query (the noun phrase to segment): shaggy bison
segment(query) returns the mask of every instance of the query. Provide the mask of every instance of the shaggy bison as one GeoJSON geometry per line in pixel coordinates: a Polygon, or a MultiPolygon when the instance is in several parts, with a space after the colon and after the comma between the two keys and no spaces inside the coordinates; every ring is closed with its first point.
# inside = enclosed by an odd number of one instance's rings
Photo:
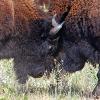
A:
{"type": "MultiPolygon", "coordinates": [[[[81,70],[84,66],[85,62],[88,61],[92,63],[93,65],[96,64],[100,64],[100,45],[99,47],[100,39],[100,5],[99,0],[87,0],[89,1],[81,0],[72,0],[70,3],[65,0],[59,1],[61,0],[51,0],[51,4],[52,4],[50,9],[49,12],[51,15],[57,13],[58,15],[57,19],[58,23],[55,21],[55,17],[53,20],[56,26],[59,22],[60,23],[65,20],[65,22],[64,26],[63,27],[55,36],[56,43],[57,47],[55,49],[53,46],[53,50],[54,48],[56,52],[55,52],[58,57],[58,59],[61,64],[66,71],[67,72],[73,72],[81,70]],[[69,9],[69,14],[67,14],[66,13],[66,9],[69,8],[69,4],[70,4],[71,9],[69,9]],[[61,17],[61,14],[63,14],[63,16],[61,17]],[[60,18],[64,18],[62,19],[64,20],[60,19],[60,18]],[[67,18],[66,16],[66,15],[68,15],[67,18]],[[62,3],[65,2],[67,3],[62,3]],[[64,12],[65,12],[65,13],[61,13],[64,12]]],[[[100,70],[99,70],[97,75],[98,79],[98,83],[96,87],[93,92],[94,95],[100,96],[100,70]]],[[[55,56],[54,54],[53,56],[55,56]]]]}
{"type": "Polygon", "coordinates": [[[51,70],[53,66],[53,56],[49,55],[49,49],[51,48],[48,43],[49,43],[50,39],[51,38],[53,33],[57,33],[59,31],[62,26],[62,23],[61,25],[55,26],[52,28],[51,22],[49,21],[49,17],[43,12],[39,9],[38,8],[35,2],[36,1],[28,0],[0,0],[0,58],[3,59],[8,58],[13,58],[14,60],[14,68],[18,81],[18,82],[23,84],[27,82],[28,76],[31,76],[37,78],[42,76],[47,70],[48,74],[51,70]],[[47,35],[44,33],[49,33],[47,38],[47,35]],[[48,27],[48,28],[45,27],[49,26],[48,27]],[[50,30],[51,28],[51,32],[50,30]]]}

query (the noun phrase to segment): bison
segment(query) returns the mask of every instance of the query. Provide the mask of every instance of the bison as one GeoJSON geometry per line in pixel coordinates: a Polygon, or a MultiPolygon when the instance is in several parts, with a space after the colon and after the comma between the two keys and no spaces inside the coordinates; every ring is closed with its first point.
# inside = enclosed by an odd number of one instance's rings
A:
{"type": "Polygon", "coordinates": [[[52,57],[49,53],[49,49],[51,48],[48,41],[50,41],[50,37],[51,38],[53,33],[57,33],[60,29],[62,27],[63,23],[61,25],[59,24],[58,26],[52,27],[51,22],[52,21],[48,20],[52,18],[48,15],[45,15],[45,13],[39,9],[35,1],[29,0],[0,0],[0,58],[3,59],[7,58],[5,59],[13,58],[14,60],[14,68],[18,82],[22,84],[26,83],[28,76],[31,76],[37,78],[41,77],[46,72],[50,72],[52,68],[54,63],[53,60],[53,55],[52,57]],[[44,33],[49,33],[48,36],[44,33]],[[45,27],[49,26],[48,27],[48,28],[45,27]]]}
{"type": "MultiPolygon", "coordinates": [[[[100,5],[99,0],[87,0],[89,1],[81,0],[72,0],[72,1],[67,3],[66,0],[61,1],[60,3],[60,0],[51,0],[51,4],[52,4],[50,9],[49,12],[52,15],[56,13],[57,13],[57,22],[54,17],[54,19],[52,19],[52,21],[56,26],[59,22],[60,23],[65,20],[65,24],[63,26],[61,30],[55,34],[54,33],[54,38],[53,38],[56,42],[55,46],[51,46],[53,51],[55,51],[53,55],[55,58],[56,56],[59,62],[60,62],[62,66],[66,71],[67,72],[73,72],[81,70],[84,66],[85,62],[90,62],[94,65],[95,64],[100,64],[100,45],[99,47],[100,39],[100,5]],[[70,4],[71,9],[70,9],[69,13],[70,14],[66,14],[66,8],[69,8],[69,4],[70,4]],[[62,13],[64,15],[61,17],[62,13]],[[62,2],[65,1],[66,3],[64,3],[62,2]],[[66,16],[66,15],[68,15],[67,18],[66,16]],[[63,20],[61,19],[62,17],[63,19],[63,20]],[[65,17],[66,17],[66,19],[64,18],[65,17]],[[60,5],[61,4],[63,5],[60,5]]],[[[98,78],[98,82],[96,87],[93,92],[94,95],[100,96],[100,70],[99,69],[97,76],[98,78]]]]}

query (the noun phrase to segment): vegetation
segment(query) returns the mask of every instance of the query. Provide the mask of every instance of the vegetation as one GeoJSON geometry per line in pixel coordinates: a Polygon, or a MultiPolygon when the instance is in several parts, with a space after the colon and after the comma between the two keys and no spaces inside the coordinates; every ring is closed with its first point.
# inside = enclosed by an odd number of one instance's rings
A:
{"type": "Polygon", "coordinates": [[[97,82],[97,78],[96,76],[98,69],[99,68],[95,68],[89,64],[86,64],[84,69],[81,71],[77,72],[73,74],[66,74],[59,72],[61,71],[55,72],[54,70],[51,74],[50,78],[46,77],[46,75],[39,79],[35,79],[31,77],[27,83],[28,89],[27,94],[22,93],[18,93],[17,89],[15,88],[19,86],[15,80],[15,75],[13,69],[13,59],[10,60],[4,60],[0,61],[0,100],[86,100],[87,97],[89,99],[87,100],[92,100],[91,93],[95,86],[97,82]]]}

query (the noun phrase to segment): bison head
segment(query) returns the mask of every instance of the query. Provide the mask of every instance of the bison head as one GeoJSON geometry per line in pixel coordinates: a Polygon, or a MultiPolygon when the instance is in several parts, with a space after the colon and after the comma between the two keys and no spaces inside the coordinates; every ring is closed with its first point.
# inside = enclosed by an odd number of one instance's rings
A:
{"type": "Polygon", "coordinates": [[[53,60],[54,56],[51,54],[55,54],[52,52],[55,52],[58,47],[59,36],[55,37],[59,31],[61,29],[64,22],[63,22],[60,24],[55,23],[54,16],[51,22],[47,20],[40,20],[42,19],[36,20],[31,20],[29,24],[30,28],[30,34],[28,35],[18,36],[14,37],[9,41],[12,41],[12,43],[15,43],[12,48],[13,48],[14,56],[13,54],[14,62],[14,69],[16,73],[17,79],[18,79],[20,83],[25,83],[28,78],[28,75],[34,77],[34,78],[38,78],[44,75],[44,74],[46,71],[48,75],[49,74],[53,68],[54,64],[53,60]],[[53,25],[56,24],[58,25],[53,25]]]}
{"type": "MultiPolygon", "coordinates": [[[[58,57],[58,59],[63,68],[68,72],[74,72],[80,70],[84,67],[86,61],[88,61],[92,63],[94,65],[96,63],[100,63],[99,59],[100,59],[99,55],[100,55],[97,48],[95,48],[95,46],[89,41],[88,41],[89,39],[80,38],[80,36],[76,38],[76,34],[73,33],[73,37],[70,37],[69,33],[68,35],[67,32],[66,26],[67,28],[66,22],[64,26],[63,24],[65,23],[63,21],[61,24],[61,29],[57,33],[52,35],[51,33],[53,33],[52,30],[50,31],[51,37],[49,37],[50,41],[49,42],[48,41],[49,45],[52,43],[56,43],[53,46],[50,46],[51,47],[50,52],[54,53],[53,54],[54,57],[58,57]],[[53,50],[55,52],[52,52],[53,50]],[[56,42],[55,41],[56,39],[56,42]]],[[[53,20],[52,18],[53,25],[57,26],[57,23],[54,18],[53,20]]],[[[96,47],[97,47],[97,43],[95,42],[96,47]]],[[[65,17],[63,16],[62,16],[63,19],[65,17]]],[[[79,36],[81,34],[80,32],[79,36]]],[[[96,41],[99,43],[97,40],[96,41]]],[[[64,16],[65,14],[66,14],[65,12],[64,16]]],[[[55,16],[53,17],[55,18],[55,16]]],[[[93,39],[92,41],[94,41],[93,39]]]]}

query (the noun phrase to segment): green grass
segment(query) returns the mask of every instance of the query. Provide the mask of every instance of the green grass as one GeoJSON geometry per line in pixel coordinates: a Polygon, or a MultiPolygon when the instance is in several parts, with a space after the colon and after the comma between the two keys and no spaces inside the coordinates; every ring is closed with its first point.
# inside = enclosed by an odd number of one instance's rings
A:
{"type": "Polygon", "coordinates": [[[86,64],[84,69],[81,71],[77,72],[73,74],[65,74],[59,73],[58,77],[59,79],[57,83],[55,72],[53,72],[51,73],[51,77],[48,79],[45,75],[41,78],[39,79],[35,79],[31,77],[29,78],[28,85],[28,93],[26,94],[18,94],[16,91],[16,86],[18,86],[18,85],[15,80],[15,75],[13,69],[13,59],[9,60],[4,60],[0,61],[0,100],[86,100],[87,97],[89,99],[87,100],[92,100],[92,98],[90,98],[91,93],[93,90],[97,82],[97,78],[96,76],[98,69],[99,68],[93,68],[90,64],[86,64]]]}

